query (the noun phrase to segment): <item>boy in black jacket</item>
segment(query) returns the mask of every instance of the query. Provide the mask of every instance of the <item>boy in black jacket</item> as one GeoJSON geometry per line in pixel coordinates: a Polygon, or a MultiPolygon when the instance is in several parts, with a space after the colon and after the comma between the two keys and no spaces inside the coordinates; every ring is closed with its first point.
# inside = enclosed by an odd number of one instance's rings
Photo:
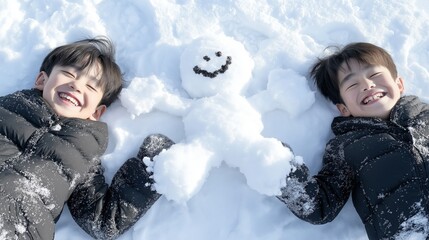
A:
{"type": "Polygon", "coordinates": [[[53,239],[55,225],[66,202],[74,219],[84,230],[94,238],[107,239],[115,238],[133,225],[157,199],[160,195],[151,190],[151,179],[142,160],[145,156],[151,158],[162,150],[172,144],[171,140],[159,135],[148,137],[144,142],[137,157],[129,159],[118,171],[114,177],[110,186],[106,184],[100,160],[100,156],[105,152],[108,141],[107,124],[98,121],[105,110],[118,96],[122,88],[122,74],[114,59],[114,47],[107,38],[96,38],[79,41],[56,48],[45,57],[35,82],[35,89],[23,90],[0,98],[0,239],[53,239]]]}
{"type": "Polygon", "coordinates": [[[311,75],[321,93],[336,105],[341,115],[333,120],[332,127],[335,137],[327,143],[324,156],[322,169],[314,176],[309,176],[308,168],[303,164],[295,163],[295,167],[287,179],[287,185],[283,190],[279,199],[286,203],[293,213],[303,220],[316,224],[322,224],[333,220],[345,204],[351,194],[354,205],[366,229],[369,239],[406,239],[411,236],[426,239],[429,234],[429,106],[414,96],[401,96],[404,90],[403,79],[398,76],[396,67],[391,57],[383,48],[367,43],[352,43],[315,63],[311,70],[311,75]]]}

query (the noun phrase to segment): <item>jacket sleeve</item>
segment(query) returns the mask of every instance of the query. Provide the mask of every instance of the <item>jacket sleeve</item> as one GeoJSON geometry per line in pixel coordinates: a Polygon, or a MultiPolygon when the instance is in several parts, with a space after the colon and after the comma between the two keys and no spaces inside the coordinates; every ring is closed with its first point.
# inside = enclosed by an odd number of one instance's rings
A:
{"type": "Polygon", "coordinates": [[[296,216],[305,221],[315,224],[323,224],[331,221],[335,218],[346,203],[350,195],[352,188],[353,178],[353,172],[349,165],[341,158],[342,154],[338,152],[331,152],[329,145],[324,155],[324,160],[322,168],[317,175],[310,177],[308,167],[304,163],[292,162],[293,169],[290,174],[286,179],[287,184],[282,190],[282,195],[277,197],[283,201],[296,216]]]}
{"type": "Polygon", "coordinates": [[[71,213],[76,222],[90,235],[97,239],[114,239],[127,230],[147,211],[161,195],[151,190],[151,185],[152,181],[145,169],[146,168],[142,160],[135,158],[131,158],[125,162],[115,175],[110,186],[106,184],[101,164],[91,170],[89,179],[84,183],[76,187],[68,201],[68,205],[71,213]]]}

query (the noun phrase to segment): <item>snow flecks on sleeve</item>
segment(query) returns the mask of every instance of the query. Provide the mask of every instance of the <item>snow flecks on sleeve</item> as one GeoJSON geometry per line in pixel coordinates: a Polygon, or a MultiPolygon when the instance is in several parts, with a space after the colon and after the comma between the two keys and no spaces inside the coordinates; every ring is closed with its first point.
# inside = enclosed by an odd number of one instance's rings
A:
{"type": "Polygon", "coordinates": [[[315,211],[315,199],[307,194],[306,187],[311,181],[316,181],[308,177],[308,169],[305,165],[301,163],[293,162],[293,166],[291,174],[286,179],[287,184],[282,190],[282,195],[277,197],[287,205],[292,212],[300,216],[307,216],[315,211]]]}
{"type": "Polygon", "coordinates": [[[429,234],[429,220],[427,216],[429,216],[427,214],[421,205],[421,203],[417,203],[414,207],[418,210],[417,214],[416,214],[401,224],[401,229],[394,237],[394,239],[426,239],[429,234]]]}

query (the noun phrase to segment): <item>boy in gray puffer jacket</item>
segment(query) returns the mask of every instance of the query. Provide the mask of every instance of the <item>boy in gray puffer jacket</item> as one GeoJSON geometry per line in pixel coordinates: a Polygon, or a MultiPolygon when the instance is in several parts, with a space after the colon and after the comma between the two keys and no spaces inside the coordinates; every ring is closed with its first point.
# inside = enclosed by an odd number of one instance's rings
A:
{"type": "Polygon", "coordinates": [[[45,57],[35,82],[35,88],[30,90],[22,90],[0,98],[0,239],[53,239],[56,222],[59,218],[66,202],[74,219],[92,237],[102,239],[113,239],[131,227],[160,196],[150,188],[152,181],[142,160],[145,156],[151,158],[162,150],[173,144],[169,139],[159,135],[151,136],[145,140],[137,157],[129,159],[116,173],[110,186],[106,184],[100,160],[100,156],[105,152],[108,141],[107,127],[105,123],[98,121],[108,106],[116,99],[122,88],[122,75],[120,69],[114,60],[114,47],[107,38],[96,38],[79,41],[56,48],[45,57]]]}
{"type": "Polygon", "coordinates": [[[322,168],[317,175],[311,177],[307,168],[304,164],[295,163],[294,169],[287,178],[287,185],[278,198],[287,204],[293,213],[303,220],[316,224],[321,224],[331,221],[336,217],[351,195],[354,205],[365,227],[369,239],[407,239],[412,236],[416,239],[427,239],[429,233],[429,106],[414,96],[401,96],[404,90],[403,79],[398,76],[396,67],[391,57],[384,49],[368,43],[351,43],[333,54],[317,61],[310,72],[321,93],[336,105],[341,115],[333,120],[332,129],[335,136],[326,145],[322,168]]]}

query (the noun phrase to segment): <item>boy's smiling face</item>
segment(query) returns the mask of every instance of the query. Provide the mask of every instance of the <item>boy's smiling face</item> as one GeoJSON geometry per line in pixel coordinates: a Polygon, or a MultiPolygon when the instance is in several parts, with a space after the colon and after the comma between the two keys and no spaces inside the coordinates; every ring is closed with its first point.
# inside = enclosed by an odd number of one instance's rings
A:
{"type": "Polygon", "coordinates": [[[96,66],[92,66],[88,71],[80,71],[76,68],[71,66],[60,66],[56,65],[52,70],[49,78],[45,72],[40,72],[36,80],[35,85],[36,88],[43,91],[43,97],[55,111],[59,115],[65,117],[98,120],[106,109],[106,106],[99,104],[103,96],[103,91],[99,85],[99,78],[100,74],[99,70],[96,66]]]}
{"type": "Polygon", "coordinates": [[[376,117],[384,119],[389,119],[390,112],[399,99],[404,89],[403,80],[399,77],[394,79],[389,71],[386,67],[379,65],[370,65],[359,62],[353,59],[349,59],[348,64],[344,62],[338,72],[338,80],[341,97],[344,103],[342,104],[336,104],[342,116],[367,117],[376,117]]]}

